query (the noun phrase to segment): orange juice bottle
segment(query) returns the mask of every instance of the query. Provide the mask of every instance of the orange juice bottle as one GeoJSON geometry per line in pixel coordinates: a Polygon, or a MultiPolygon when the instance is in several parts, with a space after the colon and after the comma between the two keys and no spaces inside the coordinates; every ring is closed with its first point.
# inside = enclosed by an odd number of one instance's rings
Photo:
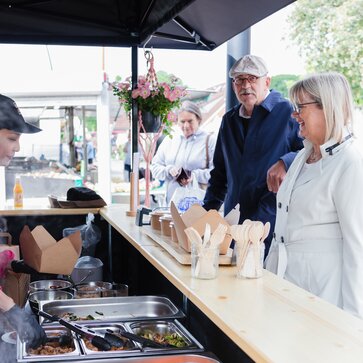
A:
{"type": "Polygon", "coordinates": [[[16,208],[22,208],[23,206],[23,188],[20,182],[20,177],[18,176],[16,176],[15,181],[14,190],[13,188],[14,206],[16,208]]]}

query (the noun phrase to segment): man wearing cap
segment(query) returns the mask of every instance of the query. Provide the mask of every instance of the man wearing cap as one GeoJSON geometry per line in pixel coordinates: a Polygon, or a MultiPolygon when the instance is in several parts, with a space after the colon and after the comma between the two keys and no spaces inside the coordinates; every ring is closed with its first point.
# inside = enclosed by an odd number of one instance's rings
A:
{"type": "MultiPolygon", "coordinates": [[[[204,206],[207,210],[212,209],[219,209],[224,202],[224,215],[229,213],[236,205],[240,204],[240,223],[247,219],[271,223],[271,232],[274,228],[276,209],[276,201],[275,194],[296,154],[303,147],[302,141],[298,134],[298,125],[291,116],[293,109],[289,101],[283,98],[279,92],[269,89],[271,79],[268,75],[268,69],[263,59],[253,55],[247,55],[236,61],[228,73],[233,81],[233,89],[240,104],[228,111],[223,117],[219,131],[213,162],[214,164],[204,202],[204,206]]],[[[265,256],[271,243],[272,231],[265,241],[266,247],[265,256]]]]}
{"type": "MultiPolygon", "coordinates": [[[[42,130],[26,122],[20,112],[15,102],[10,98],[0,94],[0,166],[8,166],[16,151],[20,150],[19,140],[22,133],[35,133],[42,130]]],[[[14,303],[13,299],[5,294],[0,285],[0,326],[3,326],[1,320],[5,317],[10,325],[16,330],[22,340],[26,341],[30,347],[36,347],[44,342],[46,338],[44,331],[30,312],[20,308],[14,303]]]]}

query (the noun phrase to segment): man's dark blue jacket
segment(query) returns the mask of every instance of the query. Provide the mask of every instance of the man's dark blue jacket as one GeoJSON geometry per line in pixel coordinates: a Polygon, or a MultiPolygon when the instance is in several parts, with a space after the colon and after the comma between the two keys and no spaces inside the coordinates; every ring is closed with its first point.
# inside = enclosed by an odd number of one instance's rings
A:
{"type": "Polygon", "coordinates": [[[245,138],[242,119],[239,115],[240,105],[236,106],[225,114],[220,127],[213,160],[214,164],[204,202],[204,209],[219,209],[224,201],[224,211],[225,215],[239,203],[240,207],[240,224],[247,218],[253,220],[272,223],[270,235],[266,240],[266,253],[270,244],[275,222],[276,210],[276,198],[274,193],[268,191],[266,180],[267,176],[267,170],[280,159],[284,162],[286,169],[290,166],[296,155],[297,151],[303,147],[302,140],[298,135],[299,126],[291,116],[293,110],[291,104],[277,92],[273,90],[260,105],[255,106],[251,117],[248,121],[248,130],[245,138]]]}

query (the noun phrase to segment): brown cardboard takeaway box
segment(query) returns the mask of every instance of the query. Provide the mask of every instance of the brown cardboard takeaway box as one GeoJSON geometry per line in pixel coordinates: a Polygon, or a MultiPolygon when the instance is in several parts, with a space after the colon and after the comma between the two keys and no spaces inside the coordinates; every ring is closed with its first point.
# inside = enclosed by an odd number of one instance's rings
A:
{"type": "MultiPolygon", "coordinates": [[[[184,214],[180,215],[174,203],[172,201],[170,208],[179,244],[182,248],[189,252],[191,251],[191,247],[190,242],[185,233],[184,230],[189,227],[196,229],[200,236],[204,236],[205,227],[208,222],[210,226],[213,233],[220,223],[229,227],[229,223],[215,210],[210,210],[207,212],[204,208],[197,204],[192,205],[184,214]]],[[[228,232],[220,246],[220,254],[227,254],[232,238],[228,232]]]]}
{"type": "Polygon", "coordinates": [[[30,274],[20,273],[16,273],[10,270],[9,270],[5,278],[3,289],[5,293],[13,299],[15,303],[21,307],[25,306],[30,279],[30,274]]]}
{"type": "Polygon", "coordinates": [[[43,226],[37,226],[31,232],[28,226],[25,225],[20,235],[20,246],[24,261],[28,265],[37,271],[43,273],[48,273],[70,275],[74,268],[75,264],[81,253],[82,243],[80,232],[80,230],[62,239],[57,242],[46,230],[43,226]]]}

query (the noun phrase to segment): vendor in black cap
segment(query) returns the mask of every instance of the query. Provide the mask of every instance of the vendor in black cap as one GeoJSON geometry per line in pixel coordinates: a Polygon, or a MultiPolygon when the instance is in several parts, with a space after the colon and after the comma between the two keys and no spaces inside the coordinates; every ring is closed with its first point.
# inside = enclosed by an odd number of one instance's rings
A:
{"type": "Polygon", "coordinates": [[[26,122],[20,112],[15,102],[10,98],[0,94],[0,166],[7,166],[10,162],[16,152],[20,150],[19,140],[22,133],[36,133],[42,130],[26,122]]]}
{"type": "MultiPolygon", "coordinates": [[[[19,140],[22,133],[35,133],[42,130],[26,122],[20,112],[15,102],[10,98],[0,94],[0,166],[7,166],[16,152],[20,150],[19,140]]],[[[5,294],[0,285],[0,319],[3,315],[17,332],[22,340],[27,341],[30,347],[34,347],[38,346],[44,342],[46,337],[44,331],[31,313],[19,307],[14,303],[13,299],[5,294]]]]}

